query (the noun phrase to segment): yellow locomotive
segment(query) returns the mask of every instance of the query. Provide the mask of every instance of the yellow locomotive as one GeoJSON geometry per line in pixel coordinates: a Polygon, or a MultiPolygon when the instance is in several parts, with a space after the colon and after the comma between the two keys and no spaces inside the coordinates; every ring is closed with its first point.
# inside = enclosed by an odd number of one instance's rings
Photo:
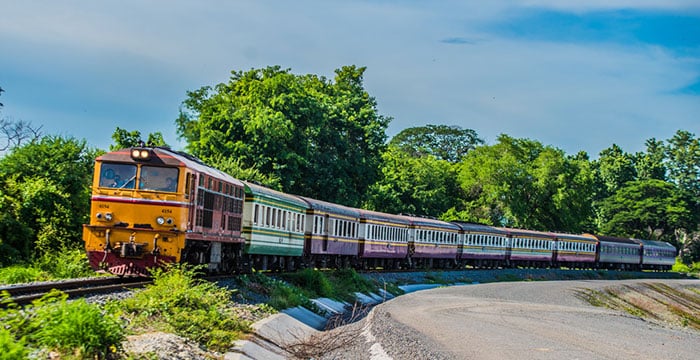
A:
{"type": "Polygon", "coordinates": [[[171,262],[186,262],[192,264],[206,264],[210,271],[228,272],[244,266],[240,261],[245,241],[241,235],[241,215],[243,210],[244,188],[243,183],[229,175],[207,166],[191,156],[165,148],[154,147],[134,147],[106,153],[96,159],[91,201],[90,222],[83,227],[83,237],[91,267],[122,275],[146,275],[148,268],[171,262]]]}

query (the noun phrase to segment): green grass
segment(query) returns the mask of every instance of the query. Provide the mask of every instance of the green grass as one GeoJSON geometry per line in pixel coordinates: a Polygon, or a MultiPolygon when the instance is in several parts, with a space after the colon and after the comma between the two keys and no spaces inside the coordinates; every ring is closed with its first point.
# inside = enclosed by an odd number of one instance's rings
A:
{"type": "Polygon", "coordinates": [[[35,267],[27,265],[14,265],[0,269],[0,284],[13,284],[47,280],[51,278],[50,274],[35,267]]]}
{"type": "Polygon", "coordinates": [[[152,272],[154,283],[130,298],[110,305],[123,310],[122,316],[130,321],[133,331],[140,332],[157,330],[174,333],[193,340],[213,350],[224,351],[236,340],[252,330],[249,322],[238,318],[230,305],[234,291],[219,287],[213,283],[196,279],[197,270],[180,266],[171,266],[166,270],[158,269],[152,272]]]}
{"type": "Polygon", "coordinates": [[[25,358],[28,353],[35,351],[46,354],[51,351],[58,353],[61,358],[92,359],[103,359],[120,351],[124,334],[123,325],[117,316],[81,299],[67,302],[67,295],[59,291],[54,291],[23,308],[9,302],[5,293],[2,297],[7,306],[0,310],[0,322],[3,326],[0,330],[0,359],[8,359],[25,358]]]}
{"type": "Polygon", "coordinates": [[[10,284],[25,283],[37,281],[45,281],[55,279],[64,279],[96,276],[95,272],[90,268],[84,250],[80,249],[75,249],[71,250],[64,250],[55,254],[48,254],[30,264],[18,264],[3,268],[0,268],[0,284],[10,284]]]}

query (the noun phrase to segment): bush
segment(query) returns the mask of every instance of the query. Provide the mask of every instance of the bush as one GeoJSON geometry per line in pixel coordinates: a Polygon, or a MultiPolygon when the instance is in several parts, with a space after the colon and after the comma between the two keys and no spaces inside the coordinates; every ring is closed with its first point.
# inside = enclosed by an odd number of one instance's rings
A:
{"type": "Polygon", "coordinates": [[[238,318],[229,305],[233,292],[209,282],[196,280],[197,269],[178,265],[171,265],[166,270],[158,269],[153,270],[154,284],[115,305],[120,306],[125,311],[124,315],[132,321],[132,327],[136,330],[157,330],[174,333],[189,338],[214,350],[226,350],[233,341],[241,337],[242,333],[251,331],[249,322],[238,318]]]}
{"type": "Polygon", "coordinates": [[[90,268],[85,251],[81,248],[77,249],[64,249],[56,253],[47,253],[37,261],[37,266],[41,269],[50,274],[53,278],[60,279],[77,278],[84,277],[95,276],[95,272],[90,268]]]}
{"type": "Polygon", "coordinates": [[[335,293],[341,298],[345,300],[354,300],[355,294],[357,292],[366,294],[372,292],[376,292],[377,288],[373,282],[361,276],[352,268],[345,269],[339,269],[330,274],[331,283],[335,286],[335,293]]]}
{"type": "Polygon", "coordinates": [[[304,293],[301,289],[276,279],[272,278],[260,273],[245,275],[241,276],[239,281],[243,286],[268,298],[267,303],[276,310],[282,310],[288,308],[299,306],[303,306],[313,310],[317,308],[314,305],[304,293]]]}
{"type": "Polygon", "coordinates": [[[306,296],[310,298],[325,297],[332,298],[336,295],[334,287],[323,272],[308,268],[283,276],[286,280],[300,288],[304,292],[306,296]]]}
{"type": "Polygon", "coordinates": [[[7,329],[0,327],[0,360],[22,360],[27,358],[28,353],[25,347],[25,338],[17,339],[7,329]]]}
{"type": "Polygon", "coordinates": [[[37,268],[30,266],[14,265],[12,266],[0,269],[0,284],[13,284],[47,280],[50,278],[49,274],[37,268]]]}
{"type": "Polygon", "coordinates": [[[125,336],[121,323],[116,316],[104,312],[97,305],[89,304],[83,299],[67,302],[64,294],[44,298],[42,303],[36,303],[34,314],[30,321],[29,328],[34,330],[29,336],[33,342],[45,348],[58,350],[61,354],[74,355],[80,358],[104,358],[111,353],[115,353],[121,349],[121,343],[125,336]]]}

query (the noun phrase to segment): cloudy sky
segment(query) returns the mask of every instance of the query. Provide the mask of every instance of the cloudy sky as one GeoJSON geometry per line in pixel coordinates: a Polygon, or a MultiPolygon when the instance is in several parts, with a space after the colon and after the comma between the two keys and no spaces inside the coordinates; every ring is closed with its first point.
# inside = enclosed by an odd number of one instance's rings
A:
{"type": "Polygon", "coordinates": [[[669,139],[679,128],[700,135],[700,0],[579,0],[401,1],[397,0],[331,1],[212,0],[126,1],[26,1],[0,0],[0,85],[3,89],[1,118],[28,121],[46,133],[85,139],[94,147],[108,148],[114,128],[163,133],[167,142],[179,149],[184,145],[177,139],[174,122],[187,91],[227,81],[231,71],[278,65],[298,74],[315,74],[333,78],[333,70],[345,65],[366,66],[365,88],[377,100],[380,113],[393,118],[388,130],[389,137],[408,127],[439,123],[473,129],[491,145],[500,133],[534,139],[572,154],[582,150],[594,156],[615,142],[628,152],[643,151],[646,138],[669,139]]]}

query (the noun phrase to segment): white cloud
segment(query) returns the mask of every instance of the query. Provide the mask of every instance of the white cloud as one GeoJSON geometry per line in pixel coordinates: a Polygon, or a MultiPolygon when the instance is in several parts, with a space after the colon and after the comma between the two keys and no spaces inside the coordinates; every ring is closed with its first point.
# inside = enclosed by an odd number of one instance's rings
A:
{"type": "Polygon", "coordinates": [[[8,94],[23,91],[18,117],[27,120],[28,113],[40,120],[73,118],[75,134],[106,144],[115,126],[174,134],[174,115],[187,90],[227,81],[230,70],[245,70],[278,64],[297,73],[311,73],[333,77],[333,70],[344,65],[368,66],[364,81],[370,94],[376,97],[382,113],[396,118],[388,131],[392,136],[403,128],[431,123],[447,123],[472,128],[492,142],[499,133],[536,139],[572,152],[586,150],[593,155],[615,142],[630,152],[640,150],[646,137],[669,138],[679,127],[698,133],[695,119],[700,110],[697,98],[672,93],[699,78],[697,59],[679,59],[659,48],[601,44],[565,44],[503,39],[478,29],[517,6],[554,8],[575,11],[630,7],[652,9],[699,9],[695,1],[637,1],[630,0],[570,2],[548,1],[441,2],[309,1],[269,1],[116,1],[8,2],[0,13],[0,52],[13,54],[12,59],[0,59],[0,66],[14,73],[12,85],[2,76],[4,115],[12,108],[8,94]],[[102,135],[94,124],[81,126],[91,118],[100,123],[102,135]],[[61,106],[51,103],[52,97],[60,98],[61,106]],[[450,45],[445,39],[459,39],[450,45]]]}

